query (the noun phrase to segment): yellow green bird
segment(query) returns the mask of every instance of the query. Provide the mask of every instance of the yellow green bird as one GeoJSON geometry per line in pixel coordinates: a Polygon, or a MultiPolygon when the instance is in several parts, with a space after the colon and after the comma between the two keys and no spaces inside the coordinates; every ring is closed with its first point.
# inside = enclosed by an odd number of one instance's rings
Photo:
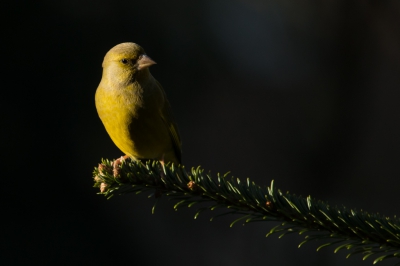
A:
{"type": "Polygon", "coordinates": [[[135,160],[152,159],[166,162],[181,163],[181,141],[177,126],[171,112],[171,108],[161,84],[150,74],[149,67],[155,63],[138,44],[128,42],[119,44],[108,51],[104,58],[102,78],[96,92],[95,101],[97,112],[110,137],[119,149],[128,156],[135,160]]]}

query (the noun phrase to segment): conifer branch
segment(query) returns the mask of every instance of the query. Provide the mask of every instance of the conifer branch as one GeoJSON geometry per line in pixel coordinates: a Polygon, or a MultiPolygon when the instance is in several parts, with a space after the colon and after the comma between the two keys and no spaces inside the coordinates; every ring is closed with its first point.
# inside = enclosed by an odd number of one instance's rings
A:
{"type": "Polygon", "coordinates": [[[335,246],[334,252],[344,249],[348,250],[347,258],[355,254],[363,254],[363,261],[373,255],[379,255],[373,262],[374,264],[385,259],[400,257],[400,220],[396,217],[391,218],[343,207],[333,207],[321,201],[313,199],[309,196],[305,198],[282,192],[275,188],[273,180],[269,187],[263,188],[257,185],[248,178],[244,182],[239,179],[229,178],[227,173],[221,177],[218,173],[216,179],[205,173],[200,167],[191,169],[188,173],[183,166],[165,165],[157,161],[149,161],[145,162],[126,160],[116,166],[110,160],[104,160],[93,172],[96,187],[100,187],[101,193],[109,199],[116,194],[133,193],[139,193],[147,191],[153,191],[153,195],[157,198],[164,195],[178,202],[173,206],[176,210],[183,207],[190,207],[199,203],[206,203],[207,207],[200,207],[194,216],[195,220],[204,210],[213,210],[217,208],[225,208],[229,209],[225,214],[237,214],[241,216],[231,223],[230,227],[239,222],[246,223],[258,221],[281,221],[282,223],[269,231],[266,236],[277,233],[282,237],[291,233],[297,233],[306,235],[304,241],[300,243],[299,247],[308,242],[315,240],[324,240],[325,244],[318,246],[317,251],[324,247],[335,246]]]}

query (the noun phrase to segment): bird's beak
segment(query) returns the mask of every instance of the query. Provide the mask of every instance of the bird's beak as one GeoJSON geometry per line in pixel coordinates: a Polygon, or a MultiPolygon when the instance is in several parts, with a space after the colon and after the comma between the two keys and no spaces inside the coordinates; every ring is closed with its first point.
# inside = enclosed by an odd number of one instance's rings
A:
{"type": "Polygon", "coordinates": [[[140,70],[150,67],[152,65],[156,64],[156,62],[154,61],[149,57],[145,54],[143,55],[141,55],[137,62],[138,66],[138,70],[140,70]]]}

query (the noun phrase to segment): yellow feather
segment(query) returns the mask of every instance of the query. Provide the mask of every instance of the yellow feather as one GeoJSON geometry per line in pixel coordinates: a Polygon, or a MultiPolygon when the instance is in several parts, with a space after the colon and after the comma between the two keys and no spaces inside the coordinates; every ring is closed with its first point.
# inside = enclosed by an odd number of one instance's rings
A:
{"type": "Polygon", "coordinates": [[[159,83],[150,73],[148,67],[156,63],[145,55],[144,51],[139,45],[132,43],[122,43],[112,48],[106,55],[103,62],[103,72],[102,79],[96,91],[95,101],[98,114],[111,138],[118,148],[127,155],[136,159],[154,159],[181,163],[181,142],[177,126],[173,118],[170,106],[163,88],[159,83]]]}

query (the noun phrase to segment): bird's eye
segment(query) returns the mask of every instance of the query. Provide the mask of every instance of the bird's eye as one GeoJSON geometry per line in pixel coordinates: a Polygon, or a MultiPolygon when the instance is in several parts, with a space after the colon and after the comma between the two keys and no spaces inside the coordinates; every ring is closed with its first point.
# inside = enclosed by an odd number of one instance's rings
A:
{"type": "Polygon", "coordinates": [[[123,59],[120,61],[124,64],[127,64],[128,62],[128,60],[124,58],[125,59],[123,59]]]}

